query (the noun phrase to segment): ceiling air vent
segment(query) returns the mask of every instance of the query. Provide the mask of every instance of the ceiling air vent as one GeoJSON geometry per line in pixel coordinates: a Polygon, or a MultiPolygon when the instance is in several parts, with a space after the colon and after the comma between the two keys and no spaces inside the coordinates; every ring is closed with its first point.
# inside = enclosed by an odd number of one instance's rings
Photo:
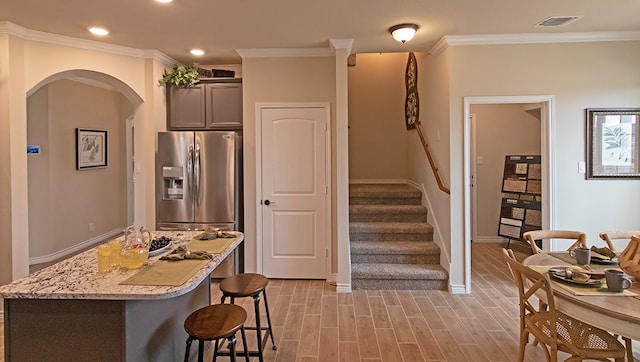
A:
{"type": "Polygon", "coordinates": [[[555,16],[553,17],[549,17],[535,24],[535,27],[555,27],[564,26],[581,18],[583,16],[555,16]]]}

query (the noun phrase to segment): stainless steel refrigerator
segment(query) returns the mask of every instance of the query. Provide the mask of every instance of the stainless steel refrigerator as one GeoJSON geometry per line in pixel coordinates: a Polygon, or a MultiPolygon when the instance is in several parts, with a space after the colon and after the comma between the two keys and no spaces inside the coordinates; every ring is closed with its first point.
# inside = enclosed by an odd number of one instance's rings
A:
{"type": "MultiPolygon", "coordinates": [[[[241,133],[233,131],[205,131],[197,132],[159,132],[156,156],[156,224],[157,230],[203,230],[209,226],[223,230],[235,230],[242,231],[242,221],[241,172],[242,148],[241,133]]],[[[233,270],[238,272],[239,253],[228,256],[227,261],[235,259],[233,270]]],[[[216,269],[218,276],[223,277],[219,272],[225,268],[229,269],[229,265],[224,264],[216,269]]]]}

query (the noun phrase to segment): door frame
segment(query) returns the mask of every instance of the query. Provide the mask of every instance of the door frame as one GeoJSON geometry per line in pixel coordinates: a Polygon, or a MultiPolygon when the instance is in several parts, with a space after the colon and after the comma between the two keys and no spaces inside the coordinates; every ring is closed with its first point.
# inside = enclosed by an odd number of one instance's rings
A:
{"type": "Polygon", "coordinates": [[[266,109],[297,108],[323,108],[326,116],[325,121],[326,128],[325,137],[325,183],[327,188],[325,202],[325,247],[326,251],[325,272],[325,279],[329,280],[331,273],[331,268],[333,256],[333,245],[332,222],[331,218],[332,212],[332,166],[333,164],[331,148],[332,133],[331,132],[331,111],[329,102],[294,102],[278,103],[262,102],[255,105],[255,127],[256,131],[255,138],[256,146],[255,150],[256,158],[256,215],[256,269],[258,273],[263,273],[263,262],[262,258],[263,248],[263,233],[262,216],[263,218],[262,195],[262,123],[261,110],[266,109]]]}
{"type": "MultiPolygon", "coordinates": [[[[555,221],[555,177],[555,95],[532,95],[530,96],[498,96],[464,97],[464,125],[463,136],[464,148],[463,152],[464,156],[463,164],[464,186],[464,255],[465,293],[471,293],[471,243],[472,231],[471,224],[472,216],[471,199],[473,195],[470,186],[471,182],[472,144],[472,132],[470,105],[475,104],[498,104],[521,103],[541,103],[541,131],[542,185],[542,229],[554,229],[555,221]]],[[[546,239],[543,244],[543,250],[551,250],[550,242],[546,239]]]]}

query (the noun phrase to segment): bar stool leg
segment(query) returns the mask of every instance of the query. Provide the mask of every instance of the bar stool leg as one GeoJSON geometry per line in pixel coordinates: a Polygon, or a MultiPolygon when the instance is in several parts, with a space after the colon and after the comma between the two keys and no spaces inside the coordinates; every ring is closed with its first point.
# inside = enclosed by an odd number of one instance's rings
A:
{"type": "Polygon", "coordinates": [[[263,350],[262,341],[260,317],[259,308],[260,295],[258,294],[257,294],[253,296],[254,302],[256,325],[257,343],[259,362],[263,362],[263,350]]]}
{"type": "Polygon", "coordinates": [[[247,344],[246,335],[244,326],[242,326],[241,329],[241,333],[244,351],[245,351],[245,358],[246,362],[249,362],[249,352],[247,344]]]}
{"type": "Polygon", "coordinates": [[[263,293],[265,308],[267,319],[269,329],[269,333],[272,341],[272,348],[273,350],[277,350],[277,349],[273,335],[273,331],[270,316],[266,293],[266,289],[262,291],[264,292],[263,293]]]}
{"type": "Polygon", "coordinates": [[[204,342],[203,340],[199,340],[198,351],[198,362],[203,362],[204,352],[204,342]]]}
{"type": "Polygon", "coordinates": [[[186,341],[186,346],[184,362],[188,362],[189,360],[189,356],[191,344],[192,344],[193,340],[191,337],[188,337],[186,341]]]}
{"type": "Polygon", "coordinates": [[[236,361],[235,356],[236,358],[235,352],[236,354],[235,347],[236,340],[235,333],[227,338],[228,340],[229,347],[230,353],[230,360],[231,362],[235,362],[236,361]]]}
{"type": "Polygon", "coordinates": [[[216,362],[217,358],[217,356],[219,345],[219,340],[216,339],[214,349],[212,362],[216,362]]]}

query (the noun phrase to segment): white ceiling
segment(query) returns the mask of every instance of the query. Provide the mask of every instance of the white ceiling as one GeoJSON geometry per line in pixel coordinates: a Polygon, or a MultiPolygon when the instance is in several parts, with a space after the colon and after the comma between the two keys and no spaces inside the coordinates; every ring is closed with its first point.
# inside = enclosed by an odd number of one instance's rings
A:
{"type": "Polygon", "coordinates": [[[141,49],[155,49],[183,63],[218,64],[240,63],[240,58],[234,49],[277,48],[329,48],[329,39],[353,39],[352,53],[427,51],[444,35],[511,34],[530,33],[640,31],[640,0],[364,0],[176,0],[169,4],[161,4],[151,0],[0,0],[0,21],[8,21],[28,29],[93,40],[141,49]],[[389,26],[406,22],[417,23],[420,27],[414,40],[403,45],[393,40],[388,31],[389,26]],[[540,28],[533,25],[550,16],[583,16],[579,20],[562,27],[552,28],[540,28]],[[105,38],[98,39],[87,32],[88,26],[104,26],[112,32],[105,38]],[[192,47],[206,50],[205,57],[195,57],[188,52],[192,47]]]}

